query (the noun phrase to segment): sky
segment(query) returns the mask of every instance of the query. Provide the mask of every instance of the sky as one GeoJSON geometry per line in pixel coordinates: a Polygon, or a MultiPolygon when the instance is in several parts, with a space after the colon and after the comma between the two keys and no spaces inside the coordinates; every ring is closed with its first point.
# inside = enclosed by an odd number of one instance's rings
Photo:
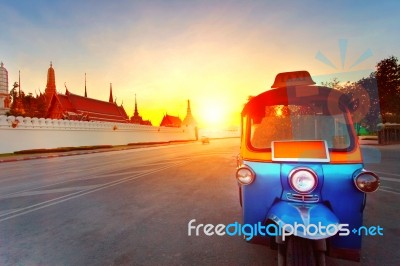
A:
{"type": "Polygon", "coordinates": [[[201,127],[224,127],[239,124],[241,110],[248,97],[270,89],[276,73],[306,69],[319,82],[337,77],[342,81],[355,81],[373,71],[378,61],[393,56],[400,57],[400,36],[398,28],[400,24],[400,1],[164,1],[94,1],[80,0],[58,1],[0,0],[0,59],[8,70],[10,87],[18,78],[18,71],[21,71],[21,89],[27,93],[45,92],[47,72],[51,61],[55,70],[57,91],[65,94],[64,82],[71,93],[83,95],[86,72],[88,97],[108,101],[110,82],[118,105],[122,103],[129,116],[133,113],[135,93],[138,101],[139,114],[158,125],[165,113],[185,118],[187,102],[190,98],[192,112],[201,127]]]}

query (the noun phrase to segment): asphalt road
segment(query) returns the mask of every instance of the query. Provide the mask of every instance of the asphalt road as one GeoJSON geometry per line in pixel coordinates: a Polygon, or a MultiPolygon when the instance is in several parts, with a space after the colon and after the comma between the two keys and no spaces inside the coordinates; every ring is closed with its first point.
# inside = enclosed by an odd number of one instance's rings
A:
{"type": "MultiPolygon", "coordinates": [[[[276,252],[264,246],[245,243],[240,237],[218,236],[188,236],[188,222],[196,218],[196,223],[227,224],[241,221],[241,210],[238,202],[237,185],[234,177],[236,164],[235,158],[239,150],[239,139],[212,140],[210,144],[193,143],[54,158],[4,163],[0,164],[0,265],[205,265],[271,265],[276,264],[276,252]]],[[[371,161],[365,166],[382,176],[382,189],[368,197],[365,218],[365,225],[379,225],[384,228],[384,236],[364,237],[361,265],[400,265],[399,243],[400,235],[400,207],[398,203],[400,195],[400,146],[381,147],[377,146],[364,146],[365,159],[371,161]]],[[[328,265],[359,265],[361,264],[328,258],[328,265]]]]}

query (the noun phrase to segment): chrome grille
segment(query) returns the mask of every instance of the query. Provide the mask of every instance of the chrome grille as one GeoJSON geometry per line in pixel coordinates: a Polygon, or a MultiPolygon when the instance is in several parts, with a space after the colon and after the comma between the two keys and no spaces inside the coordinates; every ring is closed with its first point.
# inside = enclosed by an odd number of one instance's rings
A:
{"type": "Polygon", "coordinates": [[[317,195],[304,195],[291,193],[287,193],[286,195],[288,200],[299,202],[318,202],[319,200],[319,196],[317,195]]]}

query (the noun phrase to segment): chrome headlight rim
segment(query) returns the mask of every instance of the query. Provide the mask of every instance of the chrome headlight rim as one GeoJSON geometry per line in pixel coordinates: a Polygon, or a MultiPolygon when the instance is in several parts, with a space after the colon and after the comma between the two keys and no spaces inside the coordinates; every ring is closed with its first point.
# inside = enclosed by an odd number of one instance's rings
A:
{"type": "Polygon", "coordinates": [[[318,176],[311,168],[305,167],[298,167],[296,168],[295,168],[289,173],[288,178],[289,184],[292,189],[298,193],[302,195],[310,194],[311,193],[317,188],[318,184],[318,176]],[[313,178],[314,182],[313,186],[305,191],[298,189],[293,181],[294,178],[296,173],[300,172],[303,171],[310,173],[313,178]]]}
{"type": "Polygon", "coordinates": [[[236,176],[237,182],[241,185],[249,185],[253,183],[256,177],[256,175],[254,171],[249,166],[245,165],[241,165],[241,166],[237,168],[236,172],[236,176]],[[240,172],[244,172],[242,171],[248,171],[249,181],[244,181],[239,175],[240,172]]]}

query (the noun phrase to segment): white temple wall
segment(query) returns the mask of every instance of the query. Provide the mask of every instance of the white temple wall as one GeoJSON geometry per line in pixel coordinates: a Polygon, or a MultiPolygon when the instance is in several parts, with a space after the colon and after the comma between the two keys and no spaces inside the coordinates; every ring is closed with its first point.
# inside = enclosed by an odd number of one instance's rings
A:
{"type": "Polygon", "coordinates": [[[129,124],[106,122],[92,122],[37,118],[6,116],[0,115],[0,153],[9,153],[22,150],[39,149],[46,149],[64,147],[93,146],[100,145],[124,145],[132,143],[166,142],[171,141],[195,140],[195,133],[192,127],[177,128],[159,127],[129,124]]]}

